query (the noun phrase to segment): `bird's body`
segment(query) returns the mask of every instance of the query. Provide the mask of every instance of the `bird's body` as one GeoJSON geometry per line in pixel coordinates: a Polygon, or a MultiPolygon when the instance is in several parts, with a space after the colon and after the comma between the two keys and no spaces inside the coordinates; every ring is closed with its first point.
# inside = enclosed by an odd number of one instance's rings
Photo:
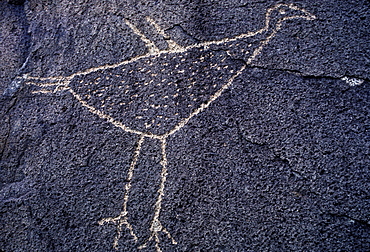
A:
{"type": "MultiPolygon", "coordinates": [[[[85,107],[95,114],[127,132],[137,134],[139,138],[128,172],[122,211],[117,217],[104,218],[98,223],[117,223],[117,234],[114,240],[114,246],[117,250],[123,227],[127,228],[136,242],[138,239],[129,220],[127,208],[132,179],[137,161],[139,157],[142,144],[147,137],[160,140],[162,152],[161,171],[161,180],[150,229],[151,234],[147,241],[154,240],[157,252],[161,251],[158,232],[163,232],[175,244],[175,240],[161,223],[160,219],[161,205],[164,194],[164,189],[167,173],[166,139],[182,128],[190,119],[209,107],[212,102],[219,98],[222,94],[254,59],[260,54],[264,46],[268,44],[281,28],[283,21],[294,18],[315,19],[313,15],[293,5],[279,4],[267,10],[266,15],[265,25],[262,29],[217,41],[210,41],[184,47],[171,40],[167,40],[169,47],[161,51],[132,24],[126,20],[127,25],[146,43],[149,53],[115,64],[102,66],[84,70],[65,77],[53,77],[45,78],[24,76],[26,83],[36,88],[35,92],[48,93],[54,93],[58,91],[67,90],[85,107]]],[[[158,25],[152,22],[160,34],[165,35],[158,25]]],[[[147,243],[138,248],[146,247],[147,243]]]]}
{"type": "Polygon", "coordinates": [[[137,131],[149,133],[156,135],[162,135],[171,130],[201,105],[205,103],[242,67],[243,63],[232,59],[224,51],[214,51],[210,49],[193,48],[184,53],[167,53],[156,55],[152,55],[118,67],[96,71],[83,76],[77,76],[72,79],[69,85],[80,97],[90,105],[108,115],[128,127],[137,131]]]}

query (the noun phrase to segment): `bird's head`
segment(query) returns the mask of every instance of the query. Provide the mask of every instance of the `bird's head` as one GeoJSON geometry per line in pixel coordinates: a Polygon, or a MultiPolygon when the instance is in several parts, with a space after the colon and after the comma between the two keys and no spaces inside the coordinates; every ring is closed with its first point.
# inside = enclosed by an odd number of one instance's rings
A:
{"type": "Polygon", "coordinates": [[[270,13],[272,17],[276,17],[279,20],[284,21],[290,19],[302,18],[307,20],[311,20],[316,19],[316,16],[303,9],[296,6],[292,4],[279,4],[277,5],[271,9],[271,13],[270,13]]]}

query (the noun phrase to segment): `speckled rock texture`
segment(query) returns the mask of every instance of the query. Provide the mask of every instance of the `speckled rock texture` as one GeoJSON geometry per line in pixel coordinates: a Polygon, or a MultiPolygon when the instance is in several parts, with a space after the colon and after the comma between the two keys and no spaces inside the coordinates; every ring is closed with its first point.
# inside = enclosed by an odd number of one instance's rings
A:
{"type": "Polygon", "coordinates": [[[8,252],[39,251],[86,251],[91,252],[144,251],[370,251],[370,2],[366,0],[346,0],[258,1],[236,0],[116,1],[50,0],[0,1],[0,251],[8,252]]]}

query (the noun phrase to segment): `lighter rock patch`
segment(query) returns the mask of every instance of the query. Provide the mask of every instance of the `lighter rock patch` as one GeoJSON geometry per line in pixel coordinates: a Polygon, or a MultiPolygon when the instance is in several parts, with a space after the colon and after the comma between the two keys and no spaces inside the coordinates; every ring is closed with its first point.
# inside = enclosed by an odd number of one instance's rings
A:
{"type": "Polygon", "coordinates": [[[340,79],[344,81],[348,84],[348,85],[354,87],[352,86],[357,86],[363,84],[364,80],[355,78],[350,78],[346,76],[340,79]]]}

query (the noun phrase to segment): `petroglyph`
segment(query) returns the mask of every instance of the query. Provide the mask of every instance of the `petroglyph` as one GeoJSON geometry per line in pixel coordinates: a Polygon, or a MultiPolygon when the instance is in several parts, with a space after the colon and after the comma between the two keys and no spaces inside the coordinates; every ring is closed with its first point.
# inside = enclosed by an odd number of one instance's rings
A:
{"type": "Polygon", "coordinates": [[[161,162],[162,169],[160,175],[161,179],[154,208],[150,229],[150,235],[146,242],[137,248],[143,248],[147,246],[149,241],[153,240],[157,252],[161,251],[159,233],[164,233],[172,244],[177,244],[170,232],[162,225],[160,219],[168,170],[168,162],[166,152],[167,137],[172,136],[182,128],[193,118],[206,109],[230,87],[236,78],[240,76],[244,70],[261,52],[282,27],[285,20],[301,18],[312,21],[316,17],[305,10],[290,4],[279,4],[266,11],[265,26],[261,29],[229,38],[213,41],[208,41],[184,47],[179,45],[168,37],[163,29],[152,19],[148,16],[147,21],[166,39],[168,46],[166,50],[161,50],[127,19],[123,21],[140,37],[148,49],[147,53],[115,64],[91,68],[66,76],[49,77],[45,78],[26,75],[17,78],[23,78],[26,84],[33,86],[32,93],[54,93],[64,91],[69,91],[83,107],[87,108],[90,112],[109,122],[126,132],[135,134],[139,137],[128,172],[121,213],[117,216],[105,218],[99,221],[100,226],[106,223],[114,223],[117,227],[117,232],[113,244],[115,249],[119,249],[119,241],[124,231],[123,227],[127,228],[134,241],[138,242],[138,237],[129,221],[130,214],[127,209],[132,180],[135,168],[140,157],[141,148],[146,138],[158,139],[161,144],[162,157],[161,162]],[[236,53],[241,53],[247,57],[245,61],[237,60],[232,55],[236,53]],[[227,50],[235,48],[234,52],[227,50]]]}

